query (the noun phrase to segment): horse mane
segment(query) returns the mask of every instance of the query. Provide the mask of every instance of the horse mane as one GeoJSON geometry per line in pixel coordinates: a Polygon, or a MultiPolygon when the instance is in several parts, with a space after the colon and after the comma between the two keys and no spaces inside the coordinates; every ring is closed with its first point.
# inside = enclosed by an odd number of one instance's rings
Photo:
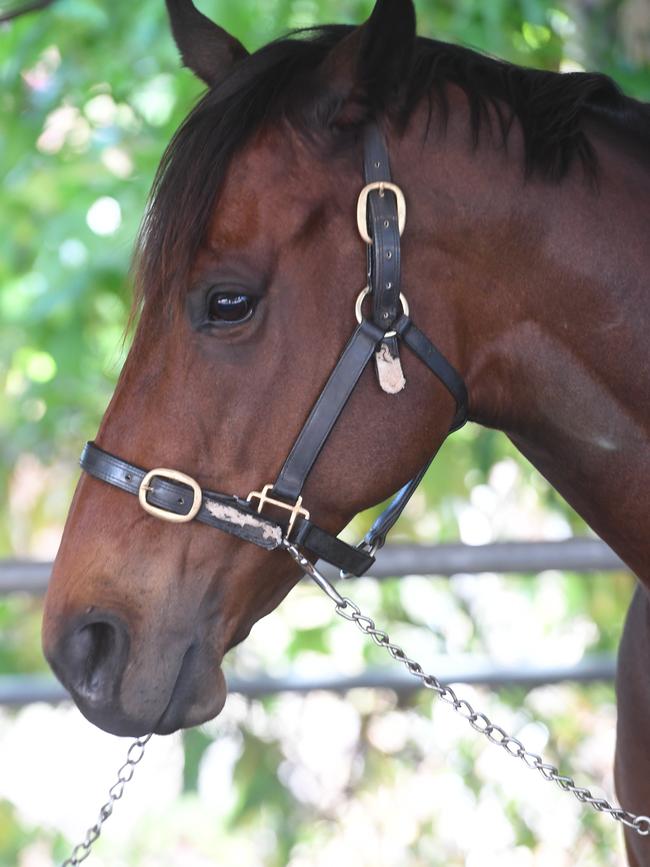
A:
{"type": "MultiPolygon", "coordinates": [[[[327,82],[318,82],[317,70],[333,47],[354,29],[348,25],[332,25],[300,31],[268,44],[234,65],[228,77],[214,89],[208,90],[182,124],[165,151],[155,179],[136,248],[136,302],[161,293],[168,305],[172,294],[177,302],[182,299],[194,257],[203,241],[231,157],[264,125],[286,121],[307,137],[322,137],[341,105],[327,90],[327,82]]],[[[483,127],[492,125],[495,116],[504,145],[514,122],[518,121],[524,138],[524,172],[558,184],[577,160],[591,180],[597,176],[597,157],[583,126],[589,118],[611,125],[626,135],[650,142],[650,105],[625,96],[608,76],[594,73],[560,73],[520,67],[463,47],[420,37],[416,41],[408,78],[397,92],[368,99],[361,109],[360,124],[384,111],[402,127],[422,98],[429,98],[430,122],[435,115],[445,127],[449,112],[447,85],[454,84],[463,90],[468,101],[472,135],[476,147],[483,127]]]]}

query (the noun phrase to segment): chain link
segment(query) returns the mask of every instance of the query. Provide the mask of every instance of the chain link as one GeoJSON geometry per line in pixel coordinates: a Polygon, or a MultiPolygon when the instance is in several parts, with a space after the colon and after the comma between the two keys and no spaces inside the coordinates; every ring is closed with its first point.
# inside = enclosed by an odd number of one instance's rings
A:
{"type": "Polygon", "coordinates": [[[336,612],[340,617],[353,623],[378,646],[382,647],[413,676],[469,723],[472,728],[492,743],[503,748],[507,754],[522,761],[529,769],[538,771],[545,781],[554,782],[564,791],[571,793],[576,799],[631,829],[641,836],[650,836],[650,817],[633,813],[602,798],[595,797],[589,789],[578,786],[571,776],[561,774],[558,768],[524,746],[521,741],[491,721],[486,714],[476,711],[468,700],[458,697],[453,689],[442,684],[436,676],[424,672],[420,664],[410,658],[400,646],[392,642],[387,633],[377,628],[373,620],[362,613],[359,607],[350,599],[341,595],[304,555],[286,539],[282,545],[301,568],[327,595],[334,603],[336,612]]]}
{"type": "Polygon", "coordinates": [[[103,825],[112,814],[115,803],[122,798],[126,786],[134,776],[136,766],[140,763],[144,755],[146,745],[152,736],[152,732],[137,739],[129,746],[125,763],[118,769],[116,781],[108,791],[109,799],[100,809],[97,821],[87,830],[84,840],[75,846],[70,855],[60,867],[76,867],[84,861],[90,854],[92,846],[100,836],[103,825]]]}

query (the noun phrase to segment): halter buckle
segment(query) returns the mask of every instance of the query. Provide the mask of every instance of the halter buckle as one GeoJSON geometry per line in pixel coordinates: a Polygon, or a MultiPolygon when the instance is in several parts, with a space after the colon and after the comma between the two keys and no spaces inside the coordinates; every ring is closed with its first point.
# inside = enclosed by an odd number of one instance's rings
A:
{"type": "Polygon", "coordinates": [[[263,488],[261,492],[255,491],[250,492],[246,498],[249,503],[258,498],[259,502],[256,513],[261,514],[263,509],[266,504],[270,504],[290,512],[291,514],[288,524],[286,536],[290,536],[293,526],[298,515],[309,521],[310,513],[302,505],[303,497],[299,496],[294,504],[292,505],[268,496],[268,492],[274,489],[272,484],[266,484],[263,488]]]}
{"type": "Polygon", "coordinates": [[[357,222],[359,233],[366,244],[372,245],[372,238],[368,235],[367,224],[367,201],[369,193],[374,190],[379,190],[380,196],[383,196],[386,189],[392,191],[396,197],[397,203],[398,227],[400,236],[402,235],[405,227],[406,217],[406,203],[404,195],[400,187],[395,184],[388,181],[378,181],[367,184],[361,191],[358,198],[357,207],[357,222]]]}
{"type": "Polygon", "coordinates": [[[167,468],[155,468],[146,473],[140,484],[138,491],[139,502],[144,511],[160,519],[173,523],[182,523],[192,521],[201,508],[202,500],[202,492],[198,483],[191,477],[179,471],[167,468]],[[186,485],[192,489],[193,497],[191,508],[186,514],[179,514],[153,505],[147,499],[147,492],[152,489],[150,482],[157,476],[176,481],[186,485]]]}

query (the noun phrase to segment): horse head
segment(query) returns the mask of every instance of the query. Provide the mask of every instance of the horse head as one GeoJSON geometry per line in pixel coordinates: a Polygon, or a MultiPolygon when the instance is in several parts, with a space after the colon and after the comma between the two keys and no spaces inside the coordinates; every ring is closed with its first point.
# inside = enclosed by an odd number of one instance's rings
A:
{"type": "MultiPolygon", "coordinates": [[[[210,88],[177,132],[162,161],[140,235],[137,257],[137,325],[132,346],[95,441],[98,447],[142,468],[168,467],[192,477],[201,488],[228,492],[242,499],[274,480],[355,326],[354,305],[367,280],[366,245],[356,230],[355,209],[363,182],[363,130],[371,119],[379,124],[388,142],[394,173],[409,198],[418,185],[416,146],[406,146],[403,82],[413,58],[416,24],[411,0],[378,0],[371,17],[360,27],[334,27],[270,44],[253,54],[183,0],[168,0],[173,32],[185,62],[210,88]]],[[[227,691],[220,665],[227,650],[243,640],[257,620],[277,607],[301,573],[282,550],[266,550],[195,521],[165,522],[121,490],[84,473],[74,496],[47,596],[43,636],[46,657],[83,712],[94,723],[116,734],[163,733],[209,720],[221,711],[227,691]]],[[[402,359],[407,388],[387,396],[370,365],[365,370],[306,481],[302,500],[325,533],[337,533],[358,512],[383,500],[415,475],[445,437],[454,414],[454,400],[414,357],[402,359]]],[[[424,254],[426,213],[414,207],[404,237],[402,271],[410,302],[424,304],[430,277],[416,266],[424,254]]],[[[458,357],[457,338],[445,313],[439,314],[436,333],[452,359],[458,357]]]]}

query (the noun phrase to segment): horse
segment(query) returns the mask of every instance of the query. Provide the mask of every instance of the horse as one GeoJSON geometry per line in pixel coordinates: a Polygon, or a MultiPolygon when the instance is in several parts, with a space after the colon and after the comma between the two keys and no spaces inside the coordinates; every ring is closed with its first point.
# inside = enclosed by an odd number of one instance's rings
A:
{"type": "MultiPolygon", "coordinates": [[[[318,27],[271,43],[252,54],[186,0],[167,0],[172,29],[184,63],[208,88],[173,138],[161,162],[136,246],[135,339],[94,443],[88,447],[47,592],[42,643],[51,666],[88,719],[115,735],[167,733],[215,718],[226,701],[222,656],[246,637],[254,623],[276,607],[302,575],[279,541],[287,533],[312,560],[321,555],[362,572],[373,552],[340,544],[335,536],[353,516],[417,480],[451,429],[467,418],[502,431],[639,577],[619,654],[616,784],[623,805],[639,809],[650,804],[650,683],[650,551],[647,539],[650,474],[650,360],[647,347],[650,199],[650,106],[627,97],[605,75],[529,70],[417,35],[412,0],[378,0],[365,24],[318,27]],[[314,426],[324,398],[337,404],[315,440],[314,426]],[[341,365],[356,368],[341,394],[341,365]],[[375,237],[361,237],[373,221],[375,237]]],[[[630,865],[650,865],[649,844],[627,831],[630,865]]]]}

